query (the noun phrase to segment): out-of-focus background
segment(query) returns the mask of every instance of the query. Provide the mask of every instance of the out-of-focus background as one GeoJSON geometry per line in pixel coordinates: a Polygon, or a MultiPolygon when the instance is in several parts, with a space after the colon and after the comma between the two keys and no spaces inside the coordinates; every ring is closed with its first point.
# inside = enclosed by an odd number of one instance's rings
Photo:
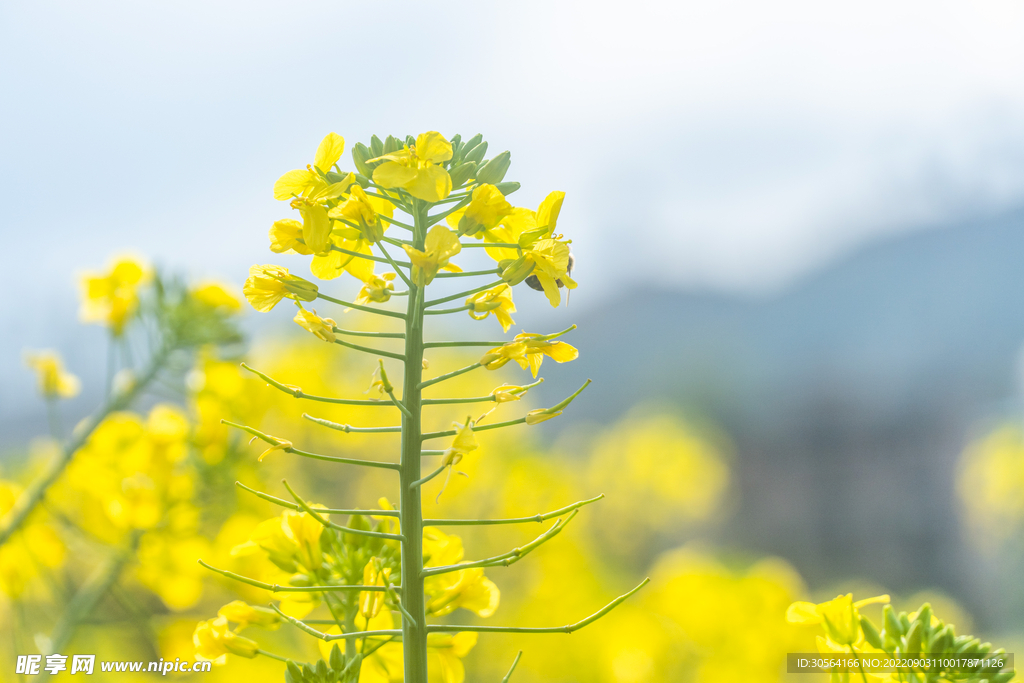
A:
{"type": "MultiPolygon", "coordinates": [[[[590,531],[627,576],[675,563],[715,563],[739,585],[752,562],[782,562],[794,597],[823,598],[859,588],[944,600],[979,632],[1011,639],[1024,630],[1019,533],[1013,526],[1024,513],[1024,485],[1016,430],[1024,420],[1020,361],[1024,321],[1024,7],[1014,2],[532,3],[83,3],[7,2],[0,9],[0,198],[4,261],[0,277],[0,447],[12,472],[32,438],[46,429],[46,410],[21,359],[23,348],[55,347],[85,388],[65,409],[75,418],[85,415],[102,395],[106,332],[77,322],[76,273],[130,250],[164,267],[241,284],[251,263],[269,263],[265,230],[289,211],[269,191],[280,172],[307,163],[322,135],[335,130],[352,143],[380,134],[483,132],[494,151],[512,150],[515,205],[534,207],[552,189],[568,193],[558,228],[573,240],[579,285],[566,311],[518,294],[517,326],[533,330],[576,321],[580,360],[548,371],[545,396],[560,396],[589,376],[595,383],[561,419],[535,431],[529,448],[564,453],[564,473],[582,493],[617,480],[622,514],[644,515],[650,480],[612,475],[625,470],[631,424],[669,435],[639,451],[686,463],[665,499],[684,499],[687,482],[702,481],[715,498],[656,509],[658,528],[626,548],[613,514],[590,531]],[[692,437],[716,454],[706,463],[678,442],[692,437]]],[[[249,313],[242,323],[257,351],[293,332],[287,317],[249,313]]],[[[657,680],[626,654],[620,672],[591,680],[657,680]]],[[[529,615],[548,622],[543,605],[529,615]]],[[[696,600],[684,591],[666,600],[696,600]]]]}

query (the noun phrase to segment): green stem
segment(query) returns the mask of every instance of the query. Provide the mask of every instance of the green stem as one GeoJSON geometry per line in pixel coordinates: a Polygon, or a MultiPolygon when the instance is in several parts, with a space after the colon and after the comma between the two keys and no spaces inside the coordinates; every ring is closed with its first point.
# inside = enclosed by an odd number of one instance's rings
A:
{"type": "MultiPolygon", "coordinates": [[[[334,326],[333,331],[337,334],[341,334],[349,336],[364,337],[386,338],[395,339],[404,339],[404,333],[394,333],[374,332],[345,330],[334,326]]],[[[397,295],[397,293],[393,293],[393,295],[397,295]]]]}
{"type": "Polygon", "coordinates": [[[402,540],[403,536],[399,534],[395,534],[358,529],[354,529],[337,524],[325,519],[313,508],[308,505],[290,486],[285,480],[282,480],[283,485],[293,497],[302,510],[311,516],[324,527],[355,535],[392,540],[402,540]]]}
{"type": "Polygon", "coordinates": [[[403,633],[399,630],[384,630],[362,631],[355,631],[342,634],[327,634],[317,630],[300,620],[283,613],[276,605],[269,605],[285,620],[292,624],[301,630],[322,640],[327,641],[365,638],[369,636],[399,635],[403,633]]]}
{"type": "Polygon", "coordinates": [[[397,312],[374,308],[340,300],[326,295],[322,293],[318,293],[318,298],[340,305],[350,308],[389,317],[404,319],[405,315],[397,312]]]}
{"type": "Polygon", "coordinates": [[[586,626],[602,617],[649,583],[650,579],[646,577],[640,584],[627,593],[615,599],[597,612],[573,624],[556,627],[514,627],[441,624],[428,626],[428,632],[454,632],[465,631],[499,633],[571,633],[586,626]]]}
{"type": "Polygon", "coordinates": [[[384,247],[382,243],[378,243],[378,247],[384,255],[389,263],[410,289],[410,292],[414,286],[411,280],[392,258],[388,252],[384,247]]]}
{"type": "Polygon", "coordinates": [[[514,660],[506,676],[502,679],[502,683],[508,683],[523,654],[523,650],[520,650],[514,660]]]}
{"type": "Polygon", "coordinates": [[[268,657],[275,660],[286,663],[291,660],[287,658],[261,649],[257,649],[256,652],[257,654],[268,657]]]}
{"type": "MultiPolygon", "coordinates": [[[[335,245],[331,245],[333,250],[352,256],[381,263],[389,263],[387,259],[369,254],[367,254],[342,248],[335,245]]],[[[406,267],[411,267],[411,263],[405,262],[397,262],[406,267]]]]}
{"type": "Polygon", "coordinates": [[[521,249],[520,245],[515,243],[489,243],[485,242],[483,243],[461,243],[462,248],[488,248],[492,247],[499,248],[508,248],[521,249]]]}
{"type": "Polygon", "coordinates": [[[381,214],[378,214],[381,220],[388,222],[390,224],[395,225],[410,231],[414,231],[414,228],[400,221],[398,221],[381,214]]]}
{"type": "Polygon", "coordinates": [[[85,443],[94,430],[112,413],[126,408],[153,380],[162,369],[167,361],[171,350],[165,347],[155,353],[151,359],[147,368],[141,375],[128,389],[113,396],[95,413],[77,426],[57,457],[53,460],[41,476],[24,491],[0,522],[0,547],[4,544],[14,532],[18,530],[45,495],[48,489],[60,476],[66,468],[75,454],[85,443]]]}
{"type": "Polygon", "coordinates": [[[482,340],[480,341],[447,341],[425,342],[423,348],[465,347],[499,347],[507,343],[507,340],[491,341],[482,340]]]}
{"type": "Polygon", "coordinates": [[[412,487],[419,487],[428,482],[439,475],[445,470],[445,466],[441,466],[429,474],[416,481],[411,484],[412,487]]]}
{"type": "Polygon", "coordinates": [[[391,352],[358,345],[339,339],[334,339],[336,344],[356,350],[373,355],[388,357],[397,360],[403,361],[406,359],[403,355],[391,352]]]}
{"type": "Polygon", "coordinates": [[[453,213],[468,205],[471,200],[471,194],[468,194],[460,198],[460,200],[456,205],[445,211],[428,217],[427,224],[429,226],[433,226],[446,218],[453,213]]]}
{"type": "Polygon", "coordinates": [[[435,275],[435,278],[446,278],[465,277],[487,275],[501,275],[501,269],[497,268],[491,268],[493,269],[475,271],[453,272],[440,272],[435,275]]]}
{"type": "Polygon", "coordinates": [[[342,399],[305,394],[302,389],[295,387],[291,387],[273,379],[267,375],[251,367],[244,363],[240,363],[242,368],[260,377],[271,386],[276,388],[297,398],[333,404],[348,405],[371,406],[387,406],[392,405],[387,401],[372,399],[342,399]]]}
{"type": "MultiPolygon", "coordinates": [[[[330,456],[303,451],[290,446],[280,449],[285,452],[313,459],[376,468],[398,470],[400,465],[394,463],[330,456]]],[[[240,429],[274,446],[280,445],[281,440],[263,433],[250,427],[225,420],[221,420],[222,424],[240,429]]]]}
{"type": "Polygon", "coordinates": [[[470,305],[465,305],[460,307],[447,309],[437,309],[424,311],[424,315],[441,315],[460,312],[463,311],[468,310],[473,307],[470,305]]]}
{"type": "Polygon", "coordinates": [[[428,308],[432,306],[472,295],[500,285],[505,281],[499,279],[497,281],[469,290],[434,300],[428,301],[424,304],[428,308]]]}
{"type": "Polygon", "coordinates": [[[596,502],[604,497],[604,493],[593,498],[577,502],[554,511],[526,517],[495,519],[423,519],[424,526],[457,526],[480,525],[498,525],[536,522],[540,523],[553,518],[558,517],[589,504],[596,502]]]}
{"type": "MultiPolygon", "coordinates": [[[[487,402],[492,402],[497,401],[497,395],[493,394],[478,397],[462,398],[428,399],[423,399],[423,405],[438,405],[457,404],[487,402]]],[[[544,378],[538,378],[535,382],[522,386],[520,391],[514,391],[515,394],[521,397],[530,389],[535,387],[544,382],[544,378]]]]}
{"type": "Polygon", "coordinates": [[[303,412],[302,417],[310,421],[337,431],[341,431],[347,433],[399,433],[403,429],[399,426],[377,427],[352,427],[351,425],[338,423],[321,418],[314,417],[303,412]]]}
{"type": "MultiPolygon", "coordinates": [[[[427,387],[473,370],[483,365],[478,362],[455,371],[444,374],[429,380],[423,381],[417,386],[417,390],[421,390],[427,387]]],[[[411,364],[407,362],[407,366],[411,364]]]]}
{"type": "MultiPolygon", "coordinates": [[[[400,476],[400,526],[405,538],[401,545],[401,603],[412,618],[403,620],[402,629],[405,683],[427,683],[427,639],[424,582],[421,574],[423,566],[423,533],[421,488],[412,484],[421,478],[421,406],[423,343],[423,316],[424,288],[414,286],[410,290],[406,319],[406,337],[404,373],[404,386],[402,400],[409,412],[403,415],[400,476]]],[[[414,248],[424,250],[425,244],[427,207],[421,201],[414,201],[414,248]]]]}
{"type": "MultiPolygon", "coordinates": [[[[477,432],[491,430],[526,423],[526,417],[516,419],[503,422],[495,423],[488,425],[474,426],[472,431],[477,432]]],[[[431,432],[421,435],[423,440],[453,436],[457,433],[456,430],[445,430],[447,431],[431,432]]]]}
{"type": "MultiPolygon", "coordinates": [[[[362,515],[367,516],[390,517],[399,517],[399,512],[392,510],[343,509],[325,508],[317,511],[328,514],[362,515]]],[[[237,486],[271,503],[293,510],[299,510],[302,508],[298,504],[287,501],[246,486],[240,482],[236,481],[237,486]]]]}
{"type": "Polygon", "coordinates": [[[207,569],[231,579],[276,593],[299,592],[349,592],[353,591],[366,592],[386,592],[386,588],[382,586],[350,585],[326,585],[304,586],[283,586],[259,581],[227,570],[223,570],[212,566],[200,559],[198,563],[207,569]]]}

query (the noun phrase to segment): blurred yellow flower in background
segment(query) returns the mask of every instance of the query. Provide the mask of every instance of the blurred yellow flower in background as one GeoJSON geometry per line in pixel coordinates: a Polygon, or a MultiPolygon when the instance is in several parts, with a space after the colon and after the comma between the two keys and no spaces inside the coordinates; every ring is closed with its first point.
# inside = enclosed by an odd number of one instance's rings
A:
{"type": "Polygon", "coordinates": [[[106,324],[115,336],[122,333],[127,322],[135,313],[139,305],[138,294],[139,287],[150,278],[150,268],[143,260],[133,256],[123,256],[115,259],[106,272],[87,272],[81,278],[82,302],[79,315],[84,322],[106,324]]]}
{"type": "Polygon", "coordinates": [[[25,363],[37,373],[39,391],[45,398],[72,398],[80,392],[81,384],[78,378],[72,374],[65,371],[61,359],[55,352],[48,350],[41,351],[30,351],[25,353],[25,363]]]}
{"type": "Polygon", "coordinates": [[[968,446],[961,459],[957,490],[975,541],[986,544],[1004,541],[1020,529],[1024,519],[1024,432],[1017,425],[1003,425],[968,446]]]}

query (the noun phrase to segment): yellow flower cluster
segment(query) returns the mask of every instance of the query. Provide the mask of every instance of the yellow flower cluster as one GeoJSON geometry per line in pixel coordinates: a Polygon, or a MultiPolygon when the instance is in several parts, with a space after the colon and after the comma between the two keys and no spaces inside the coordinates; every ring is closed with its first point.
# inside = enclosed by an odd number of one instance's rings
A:
{"type": "Polygon", "coordinates": [[[83,322],[100,323],[109,326],[114,335],[121,335],[127,323],[136,312],[139,304],[139,287],[151,278],[151,271],[148,265],[139,258],[131,256],[122,256],[113,261],[106,272],[89,272],[84,274],[80,281],[83,297],[80,315],[83,322]]]}

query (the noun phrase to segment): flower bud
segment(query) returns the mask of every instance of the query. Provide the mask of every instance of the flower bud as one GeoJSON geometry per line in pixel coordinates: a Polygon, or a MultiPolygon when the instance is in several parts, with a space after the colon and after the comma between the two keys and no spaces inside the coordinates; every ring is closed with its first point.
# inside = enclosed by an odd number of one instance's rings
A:
{"type": "Polygon", "coordinates": [[[385,153],[384,150],[384,146],[382,142],[376,134],[371,137],[370,153],[371,151],[371,158],[376,158],[381,156],[385,153]]]}
{"type": "Polygon", "coordinates": [[[478,164],[482,161],[487,150],[488,142],[481,142],[474,147],[468,150],[463,159],[468,162],[471,161],[478,164]]]}
{"type": "Polygon", "coordinates": [[[496,184],[496,186],[501,193],[506,196],[511,194],[520,189],[521,185],[519,182],[512,181],[510,182],[501,182],[496,184]]]}
{"type": "Polygon", "coordinates": [[[352,156],[354,164],[359,174],[368,178],[372,173],[372,169],[365,163],[368,159],[372,158],[370,150],[362,143],[356,143],[353,147],[352,152],[352,156]]]}
{"type": "Polygon", "coordinates": [[[450,173],[453,188],[454,187],[459,187],[465,184],[468,180],[472,178],[477,168],[477,164],[473,162],[464,163],[454,168],[450,173]]]}
{"type": "Polygon", "coordinates": [[[882,639],[877,629],[871,621],[865,616],[861,615],[860,620],[862,631],[865,638],[873,647],[881,649],[882,647],[882,639]]]}
{"type": "Polygon", "coordinates": [[[387,155],[402,149],[404,145],[404,143],[398,139],[390,135],[389,135],[384,142],[383,153],[387,155]]]}
{"type": "Polygon", "coordinates": [[[491,159],[481,166],[477,174],[476,178],[479,183],[495,184],[501,182],[510,166],[510,151],[505,151],[491,159]]]}

